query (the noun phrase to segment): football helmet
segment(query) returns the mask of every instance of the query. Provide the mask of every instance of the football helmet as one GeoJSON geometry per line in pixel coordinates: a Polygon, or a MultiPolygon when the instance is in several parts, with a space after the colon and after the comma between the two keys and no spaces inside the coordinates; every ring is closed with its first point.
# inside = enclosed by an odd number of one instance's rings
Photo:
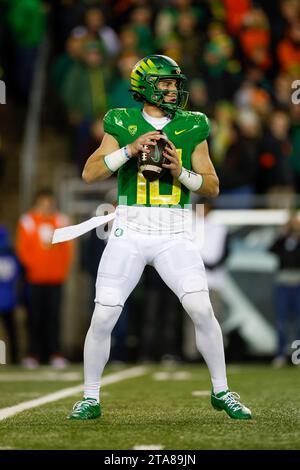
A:
{"type": "Polygon", "coordinates": [[[133,93],[133,96],[136,101],[145,101],[156,106],[169,114],[174,114],[178,108],[183,109],[186,105],[189,93],[183,89],[187,78],[182,73],[180,68],[174,60],[164,55],[149,55],[139,61],[134,67],[130,77],[131,87],[129,91],[133,93]],[[158,89],[157,85],[160,79],[168,79],[166,78],[177,79],[177,98],[175,103],[166,103],[164,100],[164,96],[170,91],[158,89]]]}

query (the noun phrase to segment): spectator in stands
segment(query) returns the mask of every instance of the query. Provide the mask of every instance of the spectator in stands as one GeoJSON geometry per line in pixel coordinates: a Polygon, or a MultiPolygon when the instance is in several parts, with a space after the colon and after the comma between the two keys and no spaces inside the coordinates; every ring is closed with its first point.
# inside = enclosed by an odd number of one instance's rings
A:
{"type": "Polygon", "coordinates": [[[227,28],[230,34],[237,36],[243,24],[243,20],[245,16],[251,8],[251,0],[239,0],[238,2],[235,0],[223,0],[225,8],[225,12],[226,22],[227,28]]]}
{"type": "Polygon", "coordinates": [[[252,67],[252,66],[246,69],[244,80],[234,94],[234,105],[240,109],[252,110],[258,114],[263,122],[269,117],[272,110],[272,106],[271,93],[272,89],[269,81],[266,77],[265,72],[257,67],[252,67]]]}
{"type": "Polygon", "coordinates": [[[138,38],[137,34],[128,23],[121,28],[120,33],[120,38],[122,55],[139,55],[138,50],[138,38]]]}
{"type": "Polygon", "coordinates": [[[291,110],[291,117],[292,121],[291,130],[291,137],[292,151],[291,158],[290,163],[291,161],[291,166],[294,172],[294,176],[297,193],[300,194],[300,104],[291,104],[290,108],[291,110]]]}
{"type": "Polygon", "coordinates": [[[83,52],[81,55],[81,61],[74,63],[66,77],[65,83],[62,88],[62,95],[66,106],[69,112],[70,121],[75,124],[79,124],[86,119],[91,120],[95,119],[100,113],[105,113],[108,105],[107,90],[110,78],[108,69],[104,65],[104,55],[103,44],[99,41],[90,41],[83,45],[83,52]]]}
{"type": "Polygon", "coordinates": [[[192,14],[197,20],[200,30],[204,29],[207,22],[208,14],[207,8],[204,4],[198,5],[193,5],[192,0],[172,0],[165,8],[161,8],[156,17],[155,22],[155,30],[156,36],[160,39],[161,37],[170,36],[175,30],[179,15],[187,13],[192,14]]]}
{"type": "Polygon", "coordinates": [[[294,195],[294,179],[290,161],[292,149],[289,137],[290,119],[287,113],[280,110],[274,111],[269,120],[269,124],[261,143],[261,148],[259,158],[258,166],[257,183],[259,192],[268,194],[268,203],[270,207],[291,207],[294,195]]]}
{"type": "Polygon", "coordinates": [[[246,87],[248,86],[248,94],[247,91],[249,101],[248,104],[248,109],[252,110],[258,114],[263,121],[267,120],[272,110],[271,98],[268,92],[262,88],[254,85],[250,83],[246,87]]]}
{"type": "Polygon", "coordinates": [[[267,16],[261,8],[255,7],[248,11],[244,16],[242,22],[242,27],[239,34],[239,39],[244,55],[246,62],[253,64],[265,70],[271,69],[272,61],[270,51],[271,38],[269,21],[267,16]]]}
{"type": "Polygon", "coordinates": [[[285,21],[285,24],[290,24],[294,21],[300,19],[300,5],[298,1],[299,0],[281,0],[280,3],[280,10],[283,21],[285,21]]]}
{"type": "Polygon", "coordinates": [[[158,43],[161,53],[170,57],[177,62],[181,63],[182,59],[183,59],[184,51],[181,43],[176,33],[173,33],[169,35],[161,38],[160,37],[160,42],[158,43]]]}
{"type": "Polygon", "coordinates": [[[279,267],[276,280],[274,296],[274,301],[276,313],[276,323],[278,340],[277,351],[273,364],[276,367],[282,367],[287,361],[288,331],[289,321],[293,321],[293,339],[300,339],[300,221],[298,216],[294,214],[282,229],[278,237],[270,248],[270,251],[277,255],[279,262],[279,267]]]}
{"type": "Polygon", "coordinates": [[[258,117],[253,111],[242,110],[237,117],[237,123],[234,127],[231,143],[228,148],[222,163],[218,168],[218,173],[222,190],[222,195],[216,203],[218,207],[235,208],[244,209],[253,207],[254,202],[253,198],[255,191],[255,180],[259,150],[260,125],[258,117]]]}
{"type": "Polygon", "coordinates": [[[260,88],[267,91],[270,94],[272,90],[271,80],[267,77],[267,73],[261,68],[254,65],[255,66],[251,65],[245,69],[244,80],[251,83],[260,88]]]}
{"type": "Polygon", "coordinates": [[[109,57],[114,57],[119,53],[120,49],[120,42],[118,37],[116,33],[106,22],[104,11],[99,6],[93,5],[86,9],[84,16],[84,25],[76,26],[71,32],[71,37],[79,37],[87,41],[92,41],[100,39],[103,44],[106,56],[109,57]]]}
{"type": "Polygon", "coordinates": [[[188,106],[191,111],[200,111],[209,116],[213,115],[212,114],[212,110],[210,104],[208,100],[207,88],[205,83],[203,80],[195,78],[196,79],[191,80],[189,86],[189,102],[188,106]]]}
{"type": "Polygon", "coordinates": [[[81,60],[81,58],[83,51],[83,42],[81,38],[74,35],[68,38],[66,42],[65,48],[65,52],[60,55],[54,63],[52,69],[52,75],[53,83],[59,95],[63,95],[62,94],[63,87],[69,72],[76,63],[81,60]]]}
{"type": "Polygon", "coordinates": [[[176,34],[179,41],[182,49],[184,53],[180,62],[182,69],[184,69],[187,76],[192,77],[197,77],[198,73],[199,65],[199,50],[201,50],[203,46],[201,44],[202,38],[200,32],[197,27],[197,18],[191,9],[180,13],[177,20],[176,29],[176,34]]]}
{"type": "Polygon", "coordinates": [[[4,225],[0,225],[0,316],[5,326],[9,341],[10,351],[10,358],[12,363],[16,363],[18,361],[16,332],[14,314],[15,316],[15,309],[18,303],[18,282],[21,272],[21,267],[11,247],[8,231],[4,225]]]}
{"type": "MultiPolygon", "coordinates": [[[[277,45],[278,42],[283,39],[289,26],[295,21],[300,20],[300,4],[298,0],[280,0],[279,5],[279,15],[275,18],[275,22],[272,25],[272,30],[274,39],[274,43],[277,45]]],[[[273,19],[271,17],[271,22],[273,19]]]]}
{"type": "Polygon", "coordinates": [[[291,76],[285,73],[281,73],[277,75],[274,81],[273,98],[274,106],[278,108],[284,109],[287,111],[289,111],[291,101],[291,97],[292,83],[293,80],[291,76]]]}
{"type": "Polygon", "coordinates": [[[216,104],[214,111],[214,118],[212,121],[212,129],[211,150],[212,158],[214,163],[217,167],[221,165],[225,157],[227,151],[229,147],[233,141],[234,135],[234,128],[235,114],[236,112],[233,106],[227,101],[221,101],[216,104]]]}
{"type": "Polygon", "coordinates": [[[84,44],[81,60],[75,63],[71,66],[61,90],[63,102],[65,103],[68,112],[69,120],[74,132],[74,159],[76,162],[80,174],[82,168],[81,163],[82,163],[83,147],[86,146],[86,142],[90,139],[91,127],[96,119],[105,114],[108,108],[108,100],[109,84],[111,79],[109,67],[105,65],[105,57],[102,43],[99,41],[91,41],[84,44]]]}
{"type": "Polygon", "coordinates": [[[139,56],[131,53],[122,54],[117,63],[117,70],[118,74],[114,81],[109,95],[110,107],[115,108],[122,107],[133,107],[136,105],[132,97],[133,96],[127,92],[130,88],[130,74],[134,66],[139,60],[139,56]]]}
{"type": "Polygon", "coordinates": [[[79,23],[79,18],[82,18],[84,14],[85,8],[84,4],[75,0],[45,0],[49,6],[50,14],[50,33],[53,43],[53,51],[56,55],[62,53],[66,42],[74,25],[79,23]]]}
{"type": "Polygon", "coordinates": [[[69,224],[67,217],[56,209],[56,202],[53,192],[48,189],[41,189],[37,194],[32,209],[20,218],[17,231],[17,253],[25,271],[25,277],[29,287],[29,316],[28,320],[29,326],[29,341],[28,354],[23,360],[23,364],[30,369],[38,366],[40,362],[49,361],[55,367],[61,368],[67,366],[67,360],[61,355],[60,330],[62,289],[68,275],[72,257],[72,246],[70,242],[52,245],[52,236],[55,229],[69,224]]]}
{"type": "Polygon", "coordinates": [[[208,89],[209,98],[214,103],[220,100],[231,99],[238,86],[240,85],[241,75],[240,77],[241,67],[238,60],[233,60],[235,51],[233,41],[219,24],[213,24],[210,25],[209,30],[210,40],[205,44],[202,61],[202,70],[203,78],[206,82],[208,89]]]}
{"type": "Polygon", "coordinates": [[[279,42],[277,49],[278,61],[282,72],[291,74],[297,78],[299,77],[300,69],[300,20],[296,20],[291,24],[289,26],[287,32],[283,40],[279,42]]]}
{"type": "Polygon", "coordinates": [[[44,38],[46,27],[46,16],[44,7],[41,0],[19,0],[16,2],[11,2],[8,18],[10,28],[15,45],[15,77],[22,97],[27,99],[29,94],[34,72],[38,49],[44,38]]]}
{"type": "Polygon", "coordinates": [[[152,9],[146,6],[140,6],[133,9],[130,16],[130,26],[137,36],[138,41],[137,46],[138,53],[141,57],[155,52],[155,45],[153,42],[153,38],[151,28],[152,13],[152,9]]]}

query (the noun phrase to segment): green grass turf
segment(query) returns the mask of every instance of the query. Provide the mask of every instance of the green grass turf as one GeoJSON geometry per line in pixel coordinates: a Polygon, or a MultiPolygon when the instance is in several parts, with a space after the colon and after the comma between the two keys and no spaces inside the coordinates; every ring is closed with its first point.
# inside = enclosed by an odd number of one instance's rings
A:
{"type": "MultiPolygon", "coordinates": [[[[33,449],[132,449],[135,445],[160,444],[165,449],[300,449],[300,436],[299,423],[300,413],[298,392],[300,383],[299,368],[291,366],[277,371],[265,366],[248,366],[240,365],[227,368],[231,390],[239,392],[243,402],[253,410],[253,421],[233,421],[223,412],[217,412],[210,405],[208,396],[195,397],[191,395],[193,390],[209,390],[210,386],[209,378],[206,367],[180,365],[173,370],[189,372],[190,376],[183,380],[174,380],[172,374],[167,380],[159,381],[153,379],[153,372],[167,370],[160,367],[151,367],[147,375],[103,387],[103,415],[100,419],[88,421],[69,421],[65,419],[73,404],[80,396],[71,397],[21,413],[0,423],[0,448],[33,449]]],[[[44,380],[40,382],[0,382],[2,399],[1,407],[35,398],[23,396],[20,400],[20,393],[44,394],[71,386],[80,382],[48,382],[44,380]]]]}
{"type": "Polygon", "coordinates": [[[21,367],[11,366],[0,366],[0,409],[34,399],[56,391],[60,388],[67,388],[79,384],[83,380],[83,376],[82,372],[78,366],[72,366],[67,369],[67,371],[56,371],[52,368],[47,366],[41,367],[37,370],[33,371],[27,370],[21,367]],[[77,380],[60,380],[66,377],[71,379],[74,374],[78,376],[77,380]],[[9,376],[11,376],[11,380],[9,380],[9,376]]]}

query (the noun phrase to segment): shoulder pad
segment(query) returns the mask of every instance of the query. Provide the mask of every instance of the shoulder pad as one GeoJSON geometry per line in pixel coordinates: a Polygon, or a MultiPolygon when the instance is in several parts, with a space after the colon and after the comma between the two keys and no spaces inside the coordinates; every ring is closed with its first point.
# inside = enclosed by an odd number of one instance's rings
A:
{"type": "Polygon", "coordinates": [[[197,143],[199,143],[207,139],[210,132],[210,124],[209,120],[205,114],[200,112],[183,111],[182,117],[185,119],[186,123],[190,125],[193,134],[197,143]]]}
{"type": "Polygon", "coordinates": [[[130,108],[116,108],[108,111],[104,117],[103,123],[104,125],[104,131],[118,138],[120,131],[126,129],[126,119],[130,117],[130,108]]]}

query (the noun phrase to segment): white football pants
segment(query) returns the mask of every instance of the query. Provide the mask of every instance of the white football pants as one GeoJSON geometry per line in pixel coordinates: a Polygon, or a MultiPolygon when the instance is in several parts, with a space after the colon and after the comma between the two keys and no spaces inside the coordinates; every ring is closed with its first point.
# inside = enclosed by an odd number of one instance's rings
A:
{"type": "Polygon", "coordinates": [[[95,308],[89,330],[86,337],[84,351],[85,397],[99,398],[100,379],[104,368],[109,358],[111,332],[117,321],[127,298],[135,287],[139,280],[146,264],[153,265],[163,280],[178,297],[186,311],[194,322],[195,327],[197,348],[202,355],[209,369],[215,393],[227,389],[225,363],[222,334],[220,327],[214,315],[209,298],[208,290],[204,266],[198,249],[191,239],[185,238],[181,233],[177,236],[172,235],[148,236],[132,230],[112,230],[106,249],[103,253],[99,266],[96,285],[95,308]]]}

